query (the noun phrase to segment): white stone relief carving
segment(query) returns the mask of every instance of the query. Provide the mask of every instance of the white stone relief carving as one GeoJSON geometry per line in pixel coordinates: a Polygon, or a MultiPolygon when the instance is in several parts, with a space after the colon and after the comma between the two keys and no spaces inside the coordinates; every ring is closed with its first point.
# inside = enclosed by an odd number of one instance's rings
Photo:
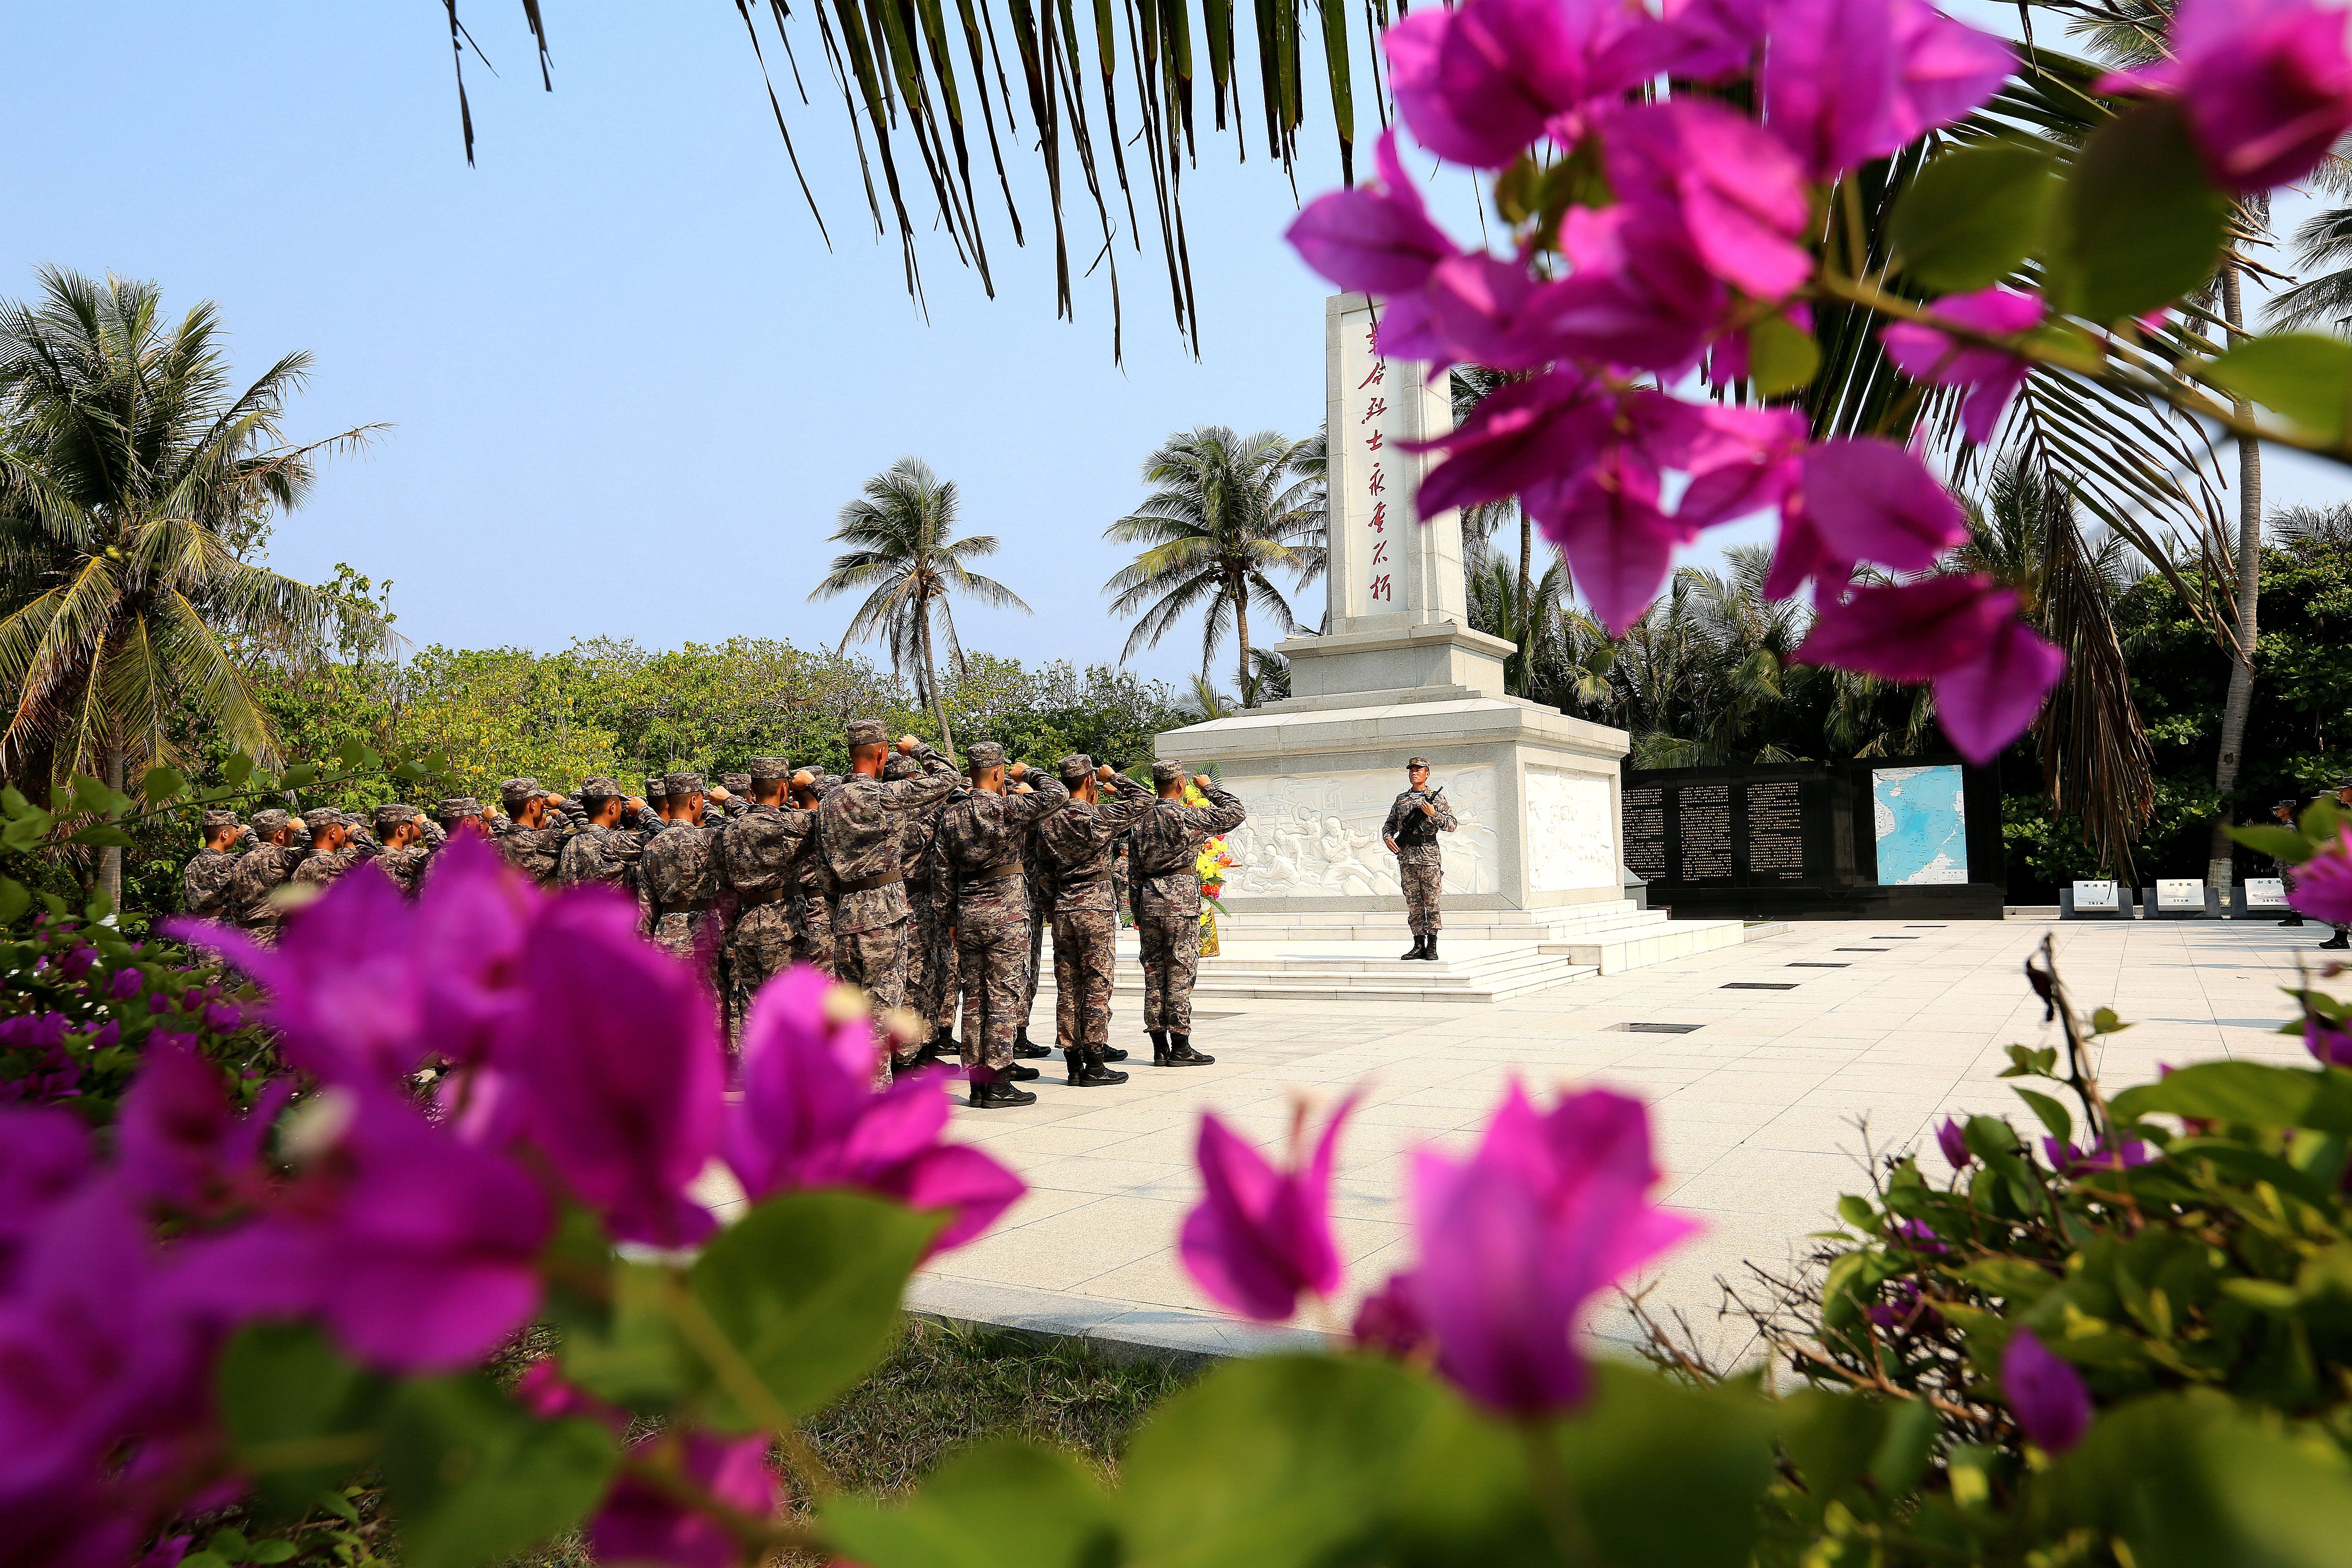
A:
{"type": "Polygon", "coordinates": [[[1528,878],[1532,891],[1551,891],[1618,888],[1621,884],[1620,846],[1609,781],[1588,774],[1531,767],[1526,770],[1528,878]]]}
{"type": "MultiPolygon", "coordinates": [[[[1382,768],[1307,775],[1230,776],[1223,783],[1249,807],[1249,820],[1226,837],[1227,849],[1237,863],[1228,875],[1227,896],[1299,897],[1356,897],[1402,894],[1393,859],[1380,837],[1390,807],[1404,785],[1402,768],[1382,768]]],[[[1444,789],[1459,825],[1456,832],[1440,835],[1446,893],[1491,894],[1500,891],[1496,813],[1496,770],[1489,764],[1438,770],[1434,783],[1444,789]]]]}

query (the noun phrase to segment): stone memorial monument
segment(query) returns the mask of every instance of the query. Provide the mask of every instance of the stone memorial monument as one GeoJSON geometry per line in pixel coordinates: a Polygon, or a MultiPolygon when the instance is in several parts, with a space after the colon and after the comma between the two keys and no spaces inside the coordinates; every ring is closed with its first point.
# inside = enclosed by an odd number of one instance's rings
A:
{"type": "Polygon", "coordinates": [[[1448,921],[1479,910],[1528,912],[1523,924],[1575,917],[1577,906],[1616,904],[1623,896],[1618,765],[1629,748],[1626,734],[1505,693],[1504,661],[1513,645],[1468,627],[1459,515],[1418,516],[1413,499],[1430,459],[1404,449],[1451,429],[1446,377],[1426,382],[1420,364],[1383,360],[1372,344],[1377,306],[1366,296],[1348,293],[1326,301],[1326,357],[1329,505],[1327,631],[1293,636],[1276,646],[1291,667],[1293,697],[1160,735],[1156,752],[1200,770],[1214,763],[1223,784],[1248,805],[1250,820],[1226,840],[1234,860],[1223,900],[1237,916],[1403,910],[1402,892],[1380,832],[1410,755],[1425,754],[1462,826],[1441,837],[1448,921]]]}

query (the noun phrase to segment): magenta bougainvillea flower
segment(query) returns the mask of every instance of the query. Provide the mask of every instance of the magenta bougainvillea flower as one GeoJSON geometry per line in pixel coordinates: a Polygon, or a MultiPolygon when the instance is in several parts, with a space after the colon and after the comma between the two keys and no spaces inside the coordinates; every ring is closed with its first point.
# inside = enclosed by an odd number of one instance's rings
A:
{"type": "Polygon", "coordinates": [[[2345,10],[2311,0],[2184,0],[2174,14],[2168,41],[2171,57],[2137,70],[2108,75],[2094,85],[2098,92],[2178,95],[2209,174],[2223,189],[2255,193],[2294,182],[2315,170],[2352,124],[2352,52],[2347,52],[2345,10]]]}
{"type": "Polygon", "coordinates": [[[1804,172],[1789,147],[1749,119],[1706,99],[1679,99],[1613,111],[1598,126],[1607,176],[1620,202],[1676,222],[1710,273],[1752,298],[1778,300],[1809,279],[1815,263],[1803,239],[1811,213],[1804,172]]]}
{"type": "Polygon", "coordinates": [[[2063,1142],[2052,1135],[2042,1139],[2042,1152],[2053,1169],[2072,1177],[2089,1173],[2119,1170],[2146,1164],[2153,1158],[2146,1143],[2138,1138],[2126,1136],[2112,1146],[2104,1137],[2087,1153],[2071,1142],[2063,1142]]]}
{"type": "Polygon", "coordinates": [[[2315,1060],[2325,1065],[2344,1068],[2352,1068],[2352,1032],[2335,1025],[2316,1013],[2306,1011],[2305,1021],[2305,1041],[2307,1049],[2315,1060]]]}
{"type": "Polygon", "coordinates": [[[1278,1170],[1213,1113],[1202,1114],[1195,1152],[1204,1196],[1182,1221],[1177,1251],[1189,1274],[1210,1299],[1244,1316],[1265,1321],[1284,1321],[1293,1315],[1302,1294],[1328,1298],[1338,1292],[1343,1272],[1329,1215],[1330,1185],[1339,1131],[1357,1101],[1352,1095],[1339,1104],[1318,1138],[1311,1155],[1302,1160],[1306,1114],[1302,1107],[1293,1125],[1290,1169],[1278,1170]]]}
{"type": "Polygon", "coordinates": [[[1664,57],[1654,23],[1633,0],[1468,0],[1457,8],[1432,8],[1405,16],[1387,30],[1383,44],[1391,67],[1391,84],[1401,118],[1421,144],[1445,159],[1476,167],[1501,168],[1553,129],[1553,123],[1591,100],[1612,96],[1653,73],[1664,57]]]}
{"type": "Polygon", "coordinates": [[[1652,1157],[1645,1106],[1637,1100],[1599,1089],[1567,1096],[1549,1113],[1539,1113],[1515,1081],[1473,1156],[1461,1162],[1428,1150],[1414,1156],[1412,1181],[1420,1261],[1412,1278],[1412,1301],[1436,1340],[1438,1367],[1475,1399],[1498,1411],[1532,1415],[1574,1405],[1586,1393],[1590,1374],[1573,1337],[1589,1300],[1696,1232],[1697,1221],[1654,1205],[1649,1196],[1660,1175],[1652,1157]]]}
{"type": "Polygon", "coordinates": [[[117,1122],[116,1165],[121,1180],[142,1200],[191,1215],[215,1214],[255,1195],[261,1180],[259,1156],[270,1125],[293,1089],[284,1079],[267,1089],[252,1110],[240,1115],[228,1099],[219,1068],[204,1058],[189,1037],[159,1033],[149,1040],[139,1074],[122,1100],[117,1122]]]}
{"type": "Polygon", "coordinates": [[[1778,0],[1770,13],[1771,35],[1762,75],[1767,126],[1790,146],[1811,176],[1826,181],[1868,160],[1891,153],[1934,126],[1959,118],[1990,99],[2017,63],[2008,44],[1958,22],[1921,0],[1778,0]]]}
{"type": "Polygon", "coordinates": [[[1408,1272],[1392,1273],[1381,1289],[1363,1297],[1351,1326],[1351,1337],[1360,1347],[1375,1350],[1398,1357],[1412,1356],[1428,1349],[1433,1342],[1430,1330],[1421,1315],[1413,1296],[1412,1278],[1408,1272]]]}
{"type": "Polygon", "coordinates": [[[959,1246],[979,1236],[1026,1192],[1025,1183],[978,1148],[941,1142],[951,1115],[942,1074],[899,1078],[877,1093],[872,1083],[882,1043],[855,994],[810,966],[798,965],[766,984],[755,1000],[743,1032],[740,1102],[729,1110],[724,1135],[724,1157],[748,1195],[756,1200],[784,1191],[845,1187],[872,1192],[922,1210],[950,1210],[953,1218],[933,1245],[935,1252],[959,1246]]]}
{"type": "Polygon", "coordinates": [[[1816,624],[1791,658],[1799,662],[1832,665],[1902,682],[1932,682],[1940,722],[1956,749],[1974,763],[1986,763],[2026,728],[2064,668],[2064,655],[2017,620],[2017,595],[1981,575],[1953,574],[1893,585],[1856,585],[1821,605],[1816,624]]]}
{"type": "Polygon", "coordinates": [[[1340,288],[1393,297],[1419,289],[1437,265],[1457,254],[1457,247],[1428,216],[1420,194],[1403,169],[1395,151],[1396,132],[1392,127],[1382,133],[1375,146],[1376,182],[1371,184],[1327,194],[1309,204],[1286,232],[1288,241],[1309,266],[1340,288]]]}
{"type": "MultiPolygon", "coordinates": [[[[1891,360],[1911,378],[1932,384],[1969,387],[1961,410],[1963,433],[1971,443],[1990,439],[2001,416],[2028,375],[2029,362],[2018,355],[1958,340],[1922,322],[1895,322],[1881,330],[1880,337],[1891,360]]],[[[1928,314],[1990,335],[2011,336],[2032,330],[2047,312],[2039,295],[1993,288],[1969,294],[1948,297],[1928,307],[1928,314]]]]}
{"type": "Polygon", "coordinates": [[[2090,1426],[2094,1412],[2088,1391],[2074,1367],[2050,1351],[2032,1330],[2021,1326],[2012,1332],[2002,1357],[2001,1389],[2026,1439],[2050,1454],[2063,1454],[2077,1445],[2090,1426]]]}
{"type": "MultiPolygon", "coordinates": [[[[668,1564],[679,1568],[731,1568],[745,1559],[742,1546],[723,1526],[705,1513],[688,1510],[649,1483],[625,1474],[614,1485],[586,1530],[595,1562],[668,1564]]],[[[726,1438],[704,1432],[655,1434],[633,1445],[633,1456],[647,1459],[667,1447],[677,1452],[686,1473],[716,1500],[753,1520],[768,1520],[781,1501],[782,1488],[768,1462],[769,1437],[764,1434],[726,1438]]]]}
{"type": "Polygon", "coordinates": [[[1975,1157],[1967,1145],[1964,1126],[1955,1118],[1948,1117],[1937,1129],[1936,1135],[1938,1146],[1947,1162],[1957,1171],[1964,1169],[1973,1163],[1975,1157]]]}
{"type": "Polygon", "coordinates": [[[2306,916],[2338,925],[2352,923],[2352,829],[2347,829],[2318,853],[2291,871],[2290,906],[2306,916]]]}
{"type": "Polygon", "coordinates": [[[1806,453],[1802,466],[1805,517],[1832,557],[1845,564],[1836,575],[1841,581],[1857,563],[1869,563],[1899,572],[1923,571],[1967,536],[1965,515],[1958,501],[1916,454],[1881,437],[1854,437],[1822,441],[1806,453]]]}

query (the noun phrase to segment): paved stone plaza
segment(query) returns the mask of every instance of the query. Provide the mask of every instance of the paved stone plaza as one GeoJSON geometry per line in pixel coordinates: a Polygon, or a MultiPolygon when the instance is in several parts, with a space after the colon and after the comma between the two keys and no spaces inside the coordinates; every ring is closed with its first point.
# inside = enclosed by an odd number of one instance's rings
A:
{"type": "MultiPolygon", "coordinates": [[[[2326,931],[2235,922],[2064,923],[2014,920],[1944,925],[1807,923],[1740,946],[1486,1005],[1264,1001],[1227,1004],[1196,1020],[1195,1043],[1220,1058],[1208,1069],[1152,1069],[1131,998],[1118,998],[1112,1036],[1144,1060],[1118,1089],[1072,1090],[1048,1060],[1035,1107],[1006,1111],[958,1110],[956,1131],[1018,1169],[1033,1190],[991,1235],[939,1260],[918,1284],[915,1304],[951,1315],[1195,1350],[1262,1343],[1262,1335],[1221,1318],[1194,1290],[1172,1251],[1179,1220],[1199,1193],[1192,1158],[1198,1112],[1210,1108],[1269,1150],[1286,1141],[1297,1096],[1325,1108],[1359,1084],[1366,1097],[1345,1136],[1335,1200],[1351,1298],[1410,1262],[1403,1157],[1417,1144],[1466,1145],[1516,1070],[1536,1088],[1590,1083],[1640,1093],[1652,1100],[1668,1202],[1702,1216],[1709,1228],[1664,1268],[1650,1302],[1686,1312],[1713,1354],[1738,1356],[1749,1343],[1745,1329],[1717,1321],[1716,1279],[1749,1259],[1781,1265],[1830,1219],[1837,1194],[1863,1186],[1861,1121],[1880,1151],[1918,1142],[1944,1114],[1989,1110],[2029,1118],[1997,1077],[2005,1044],[2053,1041],[2021,966],[2047,934],[2081,1008],[2109,1005],[2139,1025],[2107,1046],[2098,1070],[2113,1088],[2153,1075],[2157,1064],[2230,1056],[2296,1062],[2300,1043],[2271,1032],[2284,1015],[2280,992],[2326,931]],[[1697,1024],[1685,1035],[1628,1032],[1628,1024],[1697,1024]],[[1790,990],[1726,989],[1759,982],[1790,990]]],[[[1597,1331],[1627,1332],[1622,1310],[1611,1309],[1597,1331]]],[[[1038,1024],[1051,1030],[1051,994],[1039,996],[1038,1024]]]]}

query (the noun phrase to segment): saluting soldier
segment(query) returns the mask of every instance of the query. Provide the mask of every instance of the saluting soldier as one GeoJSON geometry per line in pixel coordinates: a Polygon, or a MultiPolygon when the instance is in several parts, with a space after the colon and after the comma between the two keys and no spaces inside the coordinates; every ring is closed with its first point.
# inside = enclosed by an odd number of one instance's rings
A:
{"type": "Polygon", "coordinates": [[[380,847],[373,858],[405,896],[415,894],[436,843],[427,837],[425,829],[428,825],[416,806],[389,802],[375,808],[373,823],[374,834],[380,847]]]}
{"type": "Polygon", "coordinates": [[[1072,800],[1037,823],[1034,842],[1051,868],[1055,887],[1053,933],[1057,994],[1057,1033],[1071,1085],[1094,1088],[1125,1082],[1128,1075],[1109,1068],[1108,1026],[1118,922],[1109,870],[1114,844],[1150,806],[1153,797],[1144,786],[1084,754],[1063,758],[1057,772],[1072,800]],[[1104,785],[1115,791],[1115,800],[1099,799],[1104,785]]]}
{"type": "Polygon", "coordinates": [[[183,910],[189,915],[210,920],[228,918],[231,884],[239,861],[230,853],[234,846],[247,831],[232,810],[204,810],[199,822],[204,841],[196,855],[183,868],[183,910]]]}
{"type": "MultiPolygon", "coordinates": [[[[965,752],[971,787],[943,808],[936,834],[946,898],[954,927],[964,998],[961,1059],[968,1074],[970,1105],[988,1108],[1032,1104],[1037,1096],[1014,1085],[1039,1075],[1013,1059],[1013,1040],[1024,992],[1029,921],[1028,882],[1023,853],[1034,826],[1068,804],[1067,789],[1042,775],[1032,789],[1009,794],[1003,748],[996,742],[978,742],[965,752]]],[[[1021,781],[1029,770],[1016,763],[1008,772],[1021,781]]]]}
{"type": "Polygon", "coordinates": [[[308,851],[307,834],[297,843],[299,829],[286,810],[274,807],[254,812],[250,826],[256,842],[244,856],[236,858],[229,886],[227,914],[238,926],[263,941],[273,940],[281,921],[282,911],[270,896],[288,880],[294,867],[308,851]]]}
{"type": "Polygon", "coordinates": [[[1208,1065],[1214,1060],[1191,1046],[1192,996],[1199,960],[1201,897],[1198,855],[1206,839],[1238,827],[1247,816],[1244,805],[1204,773],[1192,781],[1213,804],[1202,808],[1183,804],[1185,780],[1181,763],[1167,759],[1153,763],[1152,777],[1157,798],[1128,835],[1135,913],[1145,979],[1144,1026],[1152,1044],[1155,1067],[1208,1065]]]}
{"type": "Polygon", "coordinates": [[[723,816],[730,821],[748,808],[751,793],[751,780],[749,773],[729,773],[721,775],[720,786],[710,793],[709,800],[718,804],[723,816]]]}
{"type": "Polygon", "coordinates": [[[554,809],[564,803],[530,777],[506,779],[500,787],[500,798],[508,822],[495,834],[495,844],[509,862],[538,884],[548,885],[554,883],[565,834],[554,809]]]}
{"type": "Polygon", "coordinates": [[[793,956],[794,962],[809,963],[829,975],[835,974],[832,931],[830,875],[814,826],[815,814],[828,775],[818,775],[806,769],[794,773],[787,797],[792,809],[810,814],[810,828],[790,874],[797,914],[793,956]]]}
{"type": "Polygon", "coordinates": [[[559,885],[569,886],[593,882],[612,885],[628,893],[637,902],[642,928],[646,907],[638,872],[645,842],[639,832],[622,827],[624,815],[643,807],[643,803],[625,796],[617,781],[601,776],[584,780],[579,787],[579,803],[586,820],[563,840],[554,879],[559,885]]]}
{"type": "Polygon", "coordinates": [[[669,826],[647,837],[641,854],[638,874],[646,908],[648,935],[666,951],[681,957],[693,957],[698,934],[719,894],[717,855],[719,828],[704,824],[704,781],[698,773],[675,771],[663,779],[670,816],[669,826]]]}
{"type": "Polygon", "coordinates": [[[294,867],[288,879],[289,886],[321,891],[351,868],[361,858],[359,849],[353,846],[350,819],[333,808],[319,807],[304,813],[302,820],[310,836],[310,851],[294,867]]]}
{"type": "MultiPolygon", "coordinates": [[[[897,1009],[905,1004],[906,953],[909,911],[894,819],[942,800],[955,786],[957,776],[947,758],[909,734],[899,739],[897,752],[920,760],[921,774],[886,783],[880,776],[891,749],[880,721],[859,719],[846,727],[852,772],[818,803],[818,838],[830,879],[835,972],[838,979],[865,986],[880,1010],[897,1009]]],[[[894,1045],[890,1068],[910,1068],[920,1045],[894,1045]]]]}
{"type": "Polygon", "coordinates": [[[716,859],[719,887],[734,900],[737,913],[727,941],[730,987],[728,1014],[730,1039],[738,1044],[751,1000],[766,981],[790,965],[798,944],[797,878],[803,853],[812,841],[815,819],[814,812],[789,808],[785,799],[793,771],[783,757],[753,758],[748,781],[749,805],[719,833],[716,859]]]}
{"type": "MultiPolygon", "coordinates": [[[[920,1067],[946,1058],[953,1049],[952,1025],[941,1025],[942,991],[951,1007],[955,986],[955,963],[951,940],[952,901],[941,890],[943,873],[934,836],[942,812],[962,791],[957,788],[930,805],[894,816],[893,824],[909,910],[907,931],[905,997],[907,1007],[921,1020],[929,1035],[908,1066],[920,1067]]],[[[917,776],[921,768],[911,757],[893,756],[887,762],[882,776],[887,783],[917,776]]]]}
{"type": "Polygon", "coordinates": [[[1434,961],[1437,957],[1437,934],[1443,924],[1439,905],[1442,889],[1443,862],[1436,835],[1456,830],[1455,817],[1442,791],[1429,786],[1429,766],[1425,758],[1415,756],[1407,763],[1409,788],[1396,797],[1383,826],[1383,841],[1396,858],[1414,946],[1401,958],[1434,961]]]}
{"type": "MultiPolygon", "coordinates": [[[[1029,1025],[1042,971],[1043,946],[1054,903],[1054,884],[1044,856],[1034,847],[1033,827],[1023,851],[1028,868],[1027,969],[1013,1053],[1017,1059],[1043,1058],[1051,1055],[1051,1048],[1034,1043],[1029,1036],[1029,1025]]],[[[1108,1059],[1124,1059],[1124,1053],[1115,1053],[1108,1059]]]]}

